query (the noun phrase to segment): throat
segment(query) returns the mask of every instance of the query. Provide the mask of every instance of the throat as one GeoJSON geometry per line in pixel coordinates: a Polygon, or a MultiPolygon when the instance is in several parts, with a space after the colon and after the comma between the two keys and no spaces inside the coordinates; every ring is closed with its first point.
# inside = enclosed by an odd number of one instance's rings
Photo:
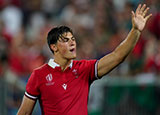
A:
{"type": "Polygon", "coordinates": [[[69,66],[64,66],[66,67],[61,67],[61,70],[64,72],[68,67],[69,66]]]}
{"type": "Polygon", "coordinates": [[[62,71],[65,71],[69,66],[70,68],[70,64],[72,63],[72,60],[60,60],[62,61],[58,60],[54,60],[56,63],[60,65],[62,71]]]}

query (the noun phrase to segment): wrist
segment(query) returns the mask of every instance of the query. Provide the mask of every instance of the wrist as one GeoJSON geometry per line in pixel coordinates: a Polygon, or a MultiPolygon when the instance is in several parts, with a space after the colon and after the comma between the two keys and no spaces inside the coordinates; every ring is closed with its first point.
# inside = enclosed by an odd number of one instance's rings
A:
{"type": "Polygon", "coordinates": [[[133,27],[132,26],[132,30],[137,31],[141,33],[142,31],[137,28],[133,27]]]}

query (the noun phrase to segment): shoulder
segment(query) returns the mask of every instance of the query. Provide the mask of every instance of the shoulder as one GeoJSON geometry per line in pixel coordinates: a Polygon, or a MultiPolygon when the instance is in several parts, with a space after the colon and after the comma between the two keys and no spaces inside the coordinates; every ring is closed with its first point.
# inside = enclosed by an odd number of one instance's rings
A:
{"type": "Polygon", "coordinates": [[[96,63],[97,60],[96,59],[88,60],[82,59],[84,60],[74,60],[73,62],[74,66],[81,66],[82,65],[83,66],[88,65],[94,63],[96,63]]]}
{"type": "Polygon", "coordinates": [[[73,63],[74,65],[78,65],[86,63],[88,60],[83,60],[85,59],[81,60],[74,60],[73,63]]]}
{"type": "MultiPolygon", "coordinates": [[[[39,67],[34,69],[29,78],[30,81],[34,81],[39,79],[40,78],[48,73],[47,69],[48,71],[47,67],[48,69],[48,64],[43,64],[43,65],[39,67]]],[[[38,82],[39,81],[37,81],[37,82],[38,82]]]]}
{"type": "Polygon", "coordinates": [[[83,60],[73,60],[74,63],[83,63],[94,62],[95,61],[96,63],[97,59],[93,59],[89,60],[81,59],[83,60]]]}
{"type": "Polygon", "coordinates": [[[33,72],[36,73],[40,74],[45,72],[47,69],[48,68],[48,64],[45,64],[41,65],[41,66],[34,69],[33,72]]]}

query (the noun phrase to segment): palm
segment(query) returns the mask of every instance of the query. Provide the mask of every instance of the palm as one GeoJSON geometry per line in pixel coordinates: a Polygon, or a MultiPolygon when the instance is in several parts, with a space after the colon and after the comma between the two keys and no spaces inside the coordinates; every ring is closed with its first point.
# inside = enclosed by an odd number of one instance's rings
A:
{"type": "Polygon", "coordinates": [[[135,14],[132,10],[132,22],[133,28],[135,28],[141,31],[143,30],[148,19],[150,18],[151,14],[147,16],[145,16],[148,10],[149,10],[148,6],[147,9],[145,3],[141,8],[141,5],[137,6],[139,7],[137,8],[135,14]]]}

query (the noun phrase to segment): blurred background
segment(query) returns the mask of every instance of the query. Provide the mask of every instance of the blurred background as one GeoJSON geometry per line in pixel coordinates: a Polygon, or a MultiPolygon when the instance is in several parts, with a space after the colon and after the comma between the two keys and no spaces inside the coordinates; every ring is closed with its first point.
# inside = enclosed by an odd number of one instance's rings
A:
{"type": "MultiPolygon", "coordinates": [[[[145,3],[150,7],[150,11],[153,15],[151,19],[148,22],[145,29],[142,33],[140,39],[132,52],[122,64],[120,65],[109,74],[93,83],[91,87],[88,107],[89,115],[160,115],[160,0],[30,0],[32,1],[24,0],[0,0],[0,115],[14,115],[16,114],[21,103],[27,81],[33,69],[47,62],[53,56],[47,45],[46,39],[47,33],[52,27],[59,25],[66,25],[72,28],[78,44],[78,53],[77,59],[98,59],[114,50],[119,43],[124,39],[132,27],[131,22],[131,10],[135,10],[139,3],[145,3]]],[[[41,115],[39,106],[37,104],[32,115],[41,115]]]]}

